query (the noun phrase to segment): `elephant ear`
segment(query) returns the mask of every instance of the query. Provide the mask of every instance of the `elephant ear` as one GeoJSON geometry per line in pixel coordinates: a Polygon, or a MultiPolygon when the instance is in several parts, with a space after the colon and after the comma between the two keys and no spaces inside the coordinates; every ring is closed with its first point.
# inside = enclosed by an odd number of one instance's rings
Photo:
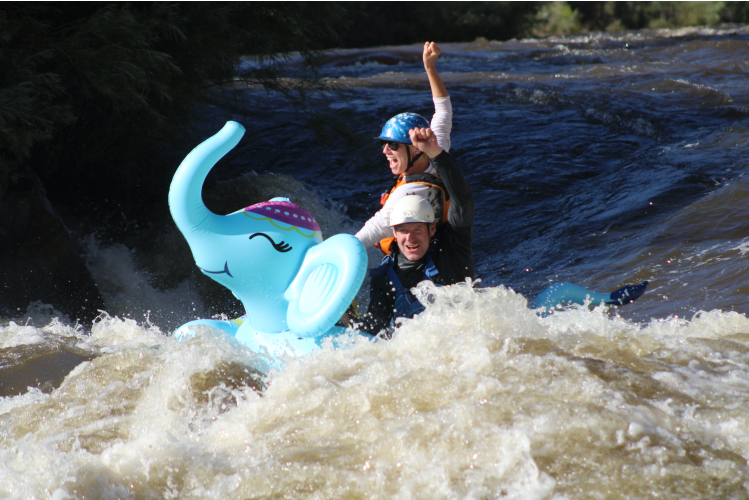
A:
{"type": "Polygon", "coordinates": [[[338,321],[354,299],[364,280],[367,267],[367,254],[362,243],[351,234],[338,234],[309,249],[298,273],[283,296],[289,303],[287,315],[287,323],[289,330],[300,337],[314,337],[327,331],[338,321]]]}

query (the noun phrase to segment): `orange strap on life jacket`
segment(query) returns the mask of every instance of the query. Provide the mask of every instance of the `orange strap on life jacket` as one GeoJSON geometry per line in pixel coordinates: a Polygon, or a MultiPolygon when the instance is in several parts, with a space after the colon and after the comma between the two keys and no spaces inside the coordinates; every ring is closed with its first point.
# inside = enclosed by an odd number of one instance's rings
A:
{"type": "Polygon", "coordinates": [[[406,184],[406,176],[400,175],[395,183],[391,186],[389,190],[381,195],[380,204],[384,206],[392,193],[396,189],[402,185],[406,184]]]}
{"type": "Polygon", "coordinates": [[[393,251],[391,248],[392,244],[395,243],[395,237],[387,237],[389,238],[384,238],[380,240],[374,244],[384,255],[389,255],[393,253],[393,251]]]}

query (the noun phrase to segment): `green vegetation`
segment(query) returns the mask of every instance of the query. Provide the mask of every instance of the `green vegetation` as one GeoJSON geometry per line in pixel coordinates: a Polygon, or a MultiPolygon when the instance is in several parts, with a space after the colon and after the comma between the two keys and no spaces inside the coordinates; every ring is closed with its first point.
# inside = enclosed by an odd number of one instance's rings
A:
{"type": "Polygon", "coordinates": [[[749,21],[749,13],[746,2],[667,2],[656,1],[652,2],[569,2],[570,7],[576,11],[586,31],[603,30],[610,31],[669,28],[718,24],[722,22],[731,23],[741,23],[749,21]]]}
{"type": "Polygon", "coordinates": [[[408,44],[432,40],[443,42],[473,41],[478,38],[494,40],[505,40],[526,34],[533,22],[536,10],[541,6],[543,2],[438,2],[430,3],[405,1],[396,3],[390,2],[346,2],[342,3],[349,12],[348,17],[351,22],[347,27],[340,27],[339,46],[347,48],[408,44]]]}
{"type": "Polygon", "coordinates": [[[293,89],[281,85],[282,61],[291,51],[299,51],[312,64],[323,37],[327,42],[336,36],[333,27],[342,25],[344,10],[336,4],[260,3],[156,2],[126,3],[102,2],[81,3],[35,2],[0,4],[0,204],[5,193],[34,172],[46,187],[50,200],[96,190],[94,186],[119,186],[120,201],[139,204],[137,192],[149,186],[160,190],[172,172],[155,168],[157,140],[165,134],[175,134],[174,125],[184,123],[192,106],[208,96],[210,91],[235,77],[295,96],[314,85],[314,72],[293,89]],[[242,55],[261,63],[238,75],[235,68],[242,55]]]}
{"type": "Polygon", "coordinates": [[[430,39],[445,42],[549,35],[584,31],[652,28],[748,21],[749,13],[746,2],[443,2],[429,5],[421,2],[227,2],[136,2],[49,2],[7,3],[0,4],[0,195],[32,173],[40,178],[51,199],[91,192],[91,186],[120,185],[120,203],[138,205],[136,193],[148,185],[159,191],[171,173],[156,167],[159,139],[180,136],[174,127],[189,122],[189,111],[218,87],[234,78],[260,83],[272,90],[283,92],[296,102],[302,102],[306,91],[322,88],[313,71],[319,49],[415,43],[430,39]],[[308,76],[291,88],[287,86],[281,63],[291,51],[300,51],[310,64],[308,76]],[[244,55],[261,62],[239,76],[237,64],[244,55]]]}
{"type": "Polygon", "coordinates": [[[341,3],[349,12],[349,27],[339,27],[339,43],[326,46],[359,47],[406,44],[429,40],[448,42],[466,42],[478,39],[503,40],[520,37],[557,35],[591,31],[605,31],[636,30],[646,28],[675,28],[689,26],[749,22],[749,3],[745,2],[503,2],[440,2],[428,4],[408,1],[395,4],[388,2],[373,2],[341,3]]]}
{"type": "Polygon", "coordinates": [[[560,34],[569,34],[576,33],[582,30],[582,26],[579,11],[574,9],[566,2],[548,2],[541,6],[537,12],[531,27],[531,35],[538,37],[560,34]]]}
{"type": "Polygon", "coordinates": [[[746,2],[444,2],[430,5],[420,2],[333,2],[311,3],[260,2],[228,3],[190,2],[88,3],[36,2],[0,4],[0,195],[33,171],[55,199],[58,192],[87,193],[92,185],[118,185],[125,203],[146,185],[160,189],[170,173],[153,167],[159,138],[179,136],[174,127],[189,120],[189,110],[212,90],[235,78],[260,83],[301,103],[305,91],[322,88],[313,71],[318,49],[413,43],[425,40],[466,41],[609,30],[672,27],[728,21],[741,22],[749,19],[746,2]],[[291,88],[282,83],[284,56],[298,50],[310,62],[310,76],[291,88]],[[242,55],[261,62],[239,76],[235,70],[242,55]]]}
{"type": "Polygon", "coordinates": [[[97,217],[86,225],[85,231],[107,228],[109,237],[124,238],[119,221],[142,228],[155,217],[167,217],[165,198],[174,170],[174,160],[165,159],[164,144],[179,150],[179,141],[194,124],[190,111],[232,79],[261,84],[299,102],[307,91],[318,87],[313,64],[323,41],[335,41],[334,27],[345,26],[344,9],[337,4],[166,2],[117,3],[113,2],[45,2],[0,3],[0,261],[0,316],[13,315],[37,299],[88,323],[105,304],[75,248],[75,243],[66,226],[82,217],[97,217]],[[307,69],[296,70],[292,86],[285,81],[283,60],[293,51],[299,51],[309,63],[307,69]],[[255,63],[238,72],[240,57],[255,63]]]}

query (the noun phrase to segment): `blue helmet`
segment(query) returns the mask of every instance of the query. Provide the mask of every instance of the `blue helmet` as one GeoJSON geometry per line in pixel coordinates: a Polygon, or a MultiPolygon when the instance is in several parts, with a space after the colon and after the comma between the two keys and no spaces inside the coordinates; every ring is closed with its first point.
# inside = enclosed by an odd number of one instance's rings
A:
{"type": "Polygon", "coordinates": [[[380,134],[376,139],[397,142],[407,144],[412,144],[409,135],[409,130],[415,128],[429,128],[430,124],[425,118],[418,114],[409,112],[396,115],[386,122],[380,134]]]}

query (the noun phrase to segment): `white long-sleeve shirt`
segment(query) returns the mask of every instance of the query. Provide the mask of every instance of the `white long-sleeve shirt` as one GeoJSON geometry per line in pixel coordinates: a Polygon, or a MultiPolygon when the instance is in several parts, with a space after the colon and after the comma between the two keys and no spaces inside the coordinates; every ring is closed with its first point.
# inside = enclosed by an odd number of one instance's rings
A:
{"type": "MultiPolygon", "coordinates": [[[[435,220],[441,220],[443,210],[441,193],[439,189],[416,183],[408,183],[398,187],[391,193],[384,206],[368,220],[360,231],[355,235],[367,248],[384,238],[388,238],[393,236],[389,221],[390,212],[397,201],[407,194],[419,194],[427,198],[435,211],[435,220]]],[[[449,152],[450,146],[450,137],[452,126],[452,109],[450,96],[433,98],[435,111],[430,125],[440,147],[445,151],[449,152]]],[[[425,173],[437,175],[435,168],[431,161],[425,173]]]]}

